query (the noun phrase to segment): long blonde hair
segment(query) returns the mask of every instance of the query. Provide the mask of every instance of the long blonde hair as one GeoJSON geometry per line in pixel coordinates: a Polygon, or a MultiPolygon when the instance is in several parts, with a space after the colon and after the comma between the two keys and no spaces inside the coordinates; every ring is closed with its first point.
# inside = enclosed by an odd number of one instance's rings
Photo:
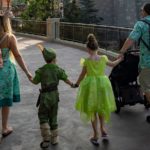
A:
{"type": "MultiPolygon", "coordinates": [[[[5,15],[1,17],[3,18],[0,19],[2,22],[1,21],[1,26],[0,30],[4,30],[4,32],[8,34],[9,37],[12,36],[12,29],[10,21],[10,19],[7,14],[3,14],[5,15]]],[[[15,61],[14,56],[10,50],[10,57],[11,61],[15,63],[15,61]]]]}
{"type": "Polygon", "coordinates": [[[2,21],[1,24],[1,30],[4,30],[4,32],[9,34],[10,36],[12,34],[12,30],[11,26],[10,19],[7,14],[8,13],[4,14],[5,15],[0,17],[2,18],[0,20],[2,21]]]}

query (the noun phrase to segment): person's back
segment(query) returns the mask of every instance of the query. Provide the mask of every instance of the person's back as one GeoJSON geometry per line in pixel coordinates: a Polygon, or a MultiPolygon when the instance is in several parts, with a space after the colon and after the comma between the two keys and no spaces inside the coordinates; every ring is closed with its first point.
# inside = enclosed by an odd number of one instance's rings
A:
{"type": "Polygon", "coordinates": [[[56,83],[58,85],[59,80],[58,71],[58,67],[54,64],[45,64],[41,69],[40,67],[41,73],[41,87],[44,88],[44,87],[49,85],[53,83],[56,83]]]}
{"type": "Polygon", "coordinates": [[[14,35],[10,35],[7,33],[5,33],[2,37],[0,41],[0,54],[1,52],[0,61],[0,65],[1,67],[0,68],[4,68],[2,67],[7,63],[8,65],[8,61],[9,61],[11,57],[9,57],[13,55],[10,55],[11,51],[10,47],[10,43],[11,37],[14,35]]]}
{"type": "Polygon", "coordinates": [[[133,31],[130,33],[129,38],[135,41],[138,41],[139,39],[140,45],[140,56],[139,67],[142,68],[150,68],[150,51],[148,47],[147,49],[147,46],[150,47],[150,31],[149,33],[150,29],[150,15],[147,16],[138,21],[137,22],[134,27],[133,31]]]}
{"type": "Polygon", "coordinates": [[[106,67],[107,56],[103,55],[101,55],[97,60],[93,60],[89,58],[86,58],[85,60],[87,72],[86,75],[89,76],[101,76],[105,75],[105,71],[106,67]]]}
{"type": "Polygon", "coordinates": [[[50,85],[55,83],[57,85],[59,84],[59,80],[63,80],[67,78],[65,77],[67,77],[63,71],[63,69],[62,69],[55,64],[51,63],[47,63],[49,64],[46,64],[37,70],[36,73],[38,74],[37,79],[36,77],[33,81],[35,84],[40,83],[41,83],[41,88],[45,88],[49,86],[50,85]]]}

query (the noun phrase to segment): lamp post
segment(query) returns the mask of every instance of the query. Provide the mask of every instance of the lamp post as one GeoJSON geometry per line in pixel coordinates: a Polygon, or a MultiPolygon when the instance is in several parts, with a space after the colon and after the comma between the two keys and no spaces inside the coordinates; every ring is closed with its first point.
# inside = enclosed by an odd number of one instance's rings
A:
{"type": "Polygon", "coordinates": [[[60,18],[64,18],[64,9],[63,0],[61,0],[59,4],[59,10],[60,18]]]}

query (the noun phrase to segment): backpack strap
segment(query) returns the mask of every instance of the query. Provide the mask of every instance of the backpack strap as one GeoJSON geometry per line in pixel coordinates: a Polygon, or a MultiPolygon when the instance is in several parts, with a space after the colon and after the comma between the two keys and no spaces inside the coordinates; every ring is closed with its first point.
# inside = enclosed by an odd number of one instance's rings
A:
{"type": "Polygon", "coordinates": [[[149,25],[150,25],[150,22],[147,20],[143,19],[139,20],[141,21],[149,25]]]}
{"type": "Polygon", "coordinates": [[[149,25],[149,46],[142,38],[141,36],[139,40],[139,41],[143,41],[142,42],[149,51],[150,51],[150,22],[146,20],[143,19],[139,20],[149,25]]]}

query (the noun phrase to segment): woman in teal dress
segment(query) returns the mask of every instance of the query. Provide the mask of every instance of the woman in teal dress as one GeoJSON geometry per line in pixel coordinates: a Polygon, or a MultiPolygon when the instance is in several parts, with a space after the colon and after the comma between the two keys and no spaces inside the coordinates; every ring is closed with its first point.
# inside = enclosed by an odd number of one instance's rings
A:
{"type": "Polygon", "coordinates": [[[16,60],[25,73],[29,79],[31,79],[31,75],[26,66],[19,51],[17,47],[17,44],[15,36],[12,33],[9,17],[10,16],[10,12],[9,11],[7,12],[1,12],[0,17],[0,105],[2,116],[2,132],[3,138],[11,133],[12,133],[13,129],[8,124],[9,111],[9,107],[13,105],[13,102],[20,102],[20,93],[19,82],[17,73],[15,65],[13,59],[13,55],[16,60]]]}
{"type": "Polygon", "coordinates": [[[99,118],[100,124],[100,129],[102,137],[107,136],[107,134],[104,127],[104,120],[107,121],[109,120],[111,112],[116,110],[116,108],[114,96],[109,78],[105,75],[105,71],[106,65],[108,65],[112,67],[118,64],[122,59],[123,58],[120,58],[112,62],[112,61],[108,60],[107,56],[105,55],[97,55],[98,45],[97,41],[94,35],[89,33],[88,38],[87,45],[87,49],[89,54],[89,58],[81,59],[81,64],[83,64],[83,68],[81,73],[75,85],[78,86],[79,84],[79,89],[77,95],[77,99],[75,107],[80,113],[81,118],[85,121],[87,121],[91,120],[92,125],[93,129],[93,135],[90,140],[94,144],[100,144],[97,142],[98,138],[97,123],[97,118],[99,118]]]}

